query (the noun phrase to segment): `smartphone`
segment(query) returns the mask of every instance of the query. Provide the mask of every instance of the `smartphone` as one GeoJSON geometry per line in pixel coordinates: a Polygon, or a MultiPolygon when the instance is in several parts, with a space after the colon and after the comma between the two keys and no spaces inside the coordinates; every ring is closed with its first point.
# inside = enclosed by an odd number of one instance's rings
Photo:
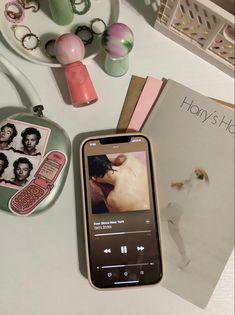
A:
{"type": "Polygon", "coordinates": [[[15,214],[25,216],[31,214],[35,210],[36,206],[40,204],[49,194],[54,186],[56,180],[66,163],[66,158],[65,154],[60,151],[50,151],[45,157],[39,167],[32,180],[11,198],[9,202],[9,207],[11,211],[15,214]]]}
{"type": "Polygon", "coordinates": [[[163,270],[161,244],[159,225],[155,175],[151,144],[149,138],[142,134],[121,134],[89,138],[82,142],[80,151],[81,157],[81,173],[85,232],[88,278],[92,286],[99,289],[146,285],[159,283],[163,275],[163,270]]]}

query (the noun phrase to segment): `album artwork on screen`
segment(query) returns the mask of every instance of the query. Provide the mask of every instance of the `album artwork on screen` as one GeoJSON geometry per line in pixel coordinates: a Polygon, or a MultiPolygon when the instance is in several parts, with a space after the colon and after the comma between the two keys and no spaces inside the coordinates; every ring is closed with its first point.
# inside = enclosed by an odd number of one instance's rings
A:
{"type": "Polygon", "coordinates": [[[146,160],[146,151],[138,151],[140,152],[121,153],[97,155],[88,156],[88,164],[90,183],[90,195],[92,212],[93,214],[104,213],[113,213],[146,210],[150,210],[150,205],[148,175],[146,160]],[[141,181],[137,181],[136,178],[141,178],[141,181]]]}

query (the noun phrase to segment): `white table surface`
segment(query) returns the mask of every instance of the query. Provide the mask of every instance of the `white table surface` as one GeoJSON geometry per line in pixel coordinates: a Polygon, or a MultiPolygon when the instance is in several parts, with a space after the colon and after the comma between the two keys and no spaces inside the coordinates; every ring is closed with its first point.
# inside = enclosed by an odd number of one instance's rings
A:
{"type": "MultiPolygon", "coordinates": [[[[86,315],[131,314],[138,315],[142,314],[149,315],[157,314],[164,315],[233,315],[234,300],[233,296],[234,290],[234,259],[232,254],[207,307],[204,311],[160,286],[151,286],[147,288],[107,291],[98,291],[92,288],[82,274],[84,257],[82,248],[83,242],[81,235],[81,219],[76,212],[76,194],[74,180],[76,170],[72,162],[64,189],[56,203],[51,209],[36,217],[20,218],[0,210],[0,315],[70,315],[77,314],[86,315]]],[[[59,91],[59,87],[64,81],[62,69],[55,69],[31,63],[14,53],[0,36],[0,53],[9,58],[30,80],[37,90],[45,107],[45,115],[63,126],[72,141],[79,133],[116,128],[131,75],[152,76],[159,78],[171,78],[206,95],[230,102],[234,101],[233,79],[213,66],[162,35],[153,29],[154,12],[141,1],[121,0],[119,21],[128,24],[135,34],[135,45],[130,55],[130,65],[128,73],[120,78],[113,78],[105,74],[99,60],[91,60],[86,64],[100,99],[93,105],[76,109],[67,103],[68,97],[66,86],[59,91]]],[[[4,76],[0,74],[0,109],[8,105],[21,107],[21,98],[14,86],[4,76]]]]}

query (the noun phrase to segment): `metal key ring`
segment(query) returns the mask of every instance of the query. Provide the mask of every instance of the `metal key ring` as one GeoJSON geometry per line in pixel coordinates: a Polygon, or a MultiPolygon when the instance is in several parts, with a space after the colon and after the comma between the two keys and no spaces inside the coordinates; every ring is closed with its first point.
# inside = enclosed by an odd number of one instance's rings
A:
{"type": "Polygon", "coordinates": [[[4,14],[6,18],[9,22],[16,23],[18,23],[22,21],[25,15],[24,9],[23,8],[18,2],[14,1],[11,1],[5,4],[5,9],[4,14]]]}
{"type": "Polygon", "coordinates": [[[31,34],[32,33],[29,27],[28,27],[24,25],[13,25],[11,28],[14,34],[14,36],[18,41],[22,42],[22,40],[23,36],[27,34],[31,34]],[[17,30],[19,30],[20,29],[25,29],[25,30],[22,36],[20,38],[18,33],[18,36],[17,34],[17,30]]]}
{"type": "Polygon", "coordinates": [[[100,18],[96,18],[92,19],[90,23],[92,32],[97,35],[99,35],[103,34],[103,33],[105,30],[107,26],[105,22],[100,18]],[[100,31],[98,32],[94,30],[94,24],[97,24],[98,23],[100,24],[101,23],[103,27],[103,31],[100,31]]]}
{"type": "Polygon", "coordinates": [[[84,44],[85,45],[91,44],[93,40],[93,34],[92,29],[85,25],[81,25],[77,27],[75,31],[75,34],[80,37],[84,44]],[[82,37],[82,33],[87,33],[89,35],[88,39],[82,37]]]}
{"type": "Polygon", "coordinates": [[[89,0],[82,0],[77,3],[76,0],[71,0],[71,3],[73,11],[75,14],[82,15],[88,12],[91,6],[91,1],[89,0]],[[84,4],[84,8],[82,10],[78,10],[76,6],[78,6],[82,4],[83,2],[84,4]]]}
{"type": "Polygon", "coordinates": [[[29,50],[33,50],[37,48],[38,47],[40,42],[38,36],[37,38],[36,34],[30,33],[25,35],[24,35],[22,39],[22,45],[25,49],[29,50]],[[27,40],[28,42],[30,38],[34,38],[36,40],[35,45],[29,48],[28,46],[27,48],[26,42],[27,44],[27,40]]]}

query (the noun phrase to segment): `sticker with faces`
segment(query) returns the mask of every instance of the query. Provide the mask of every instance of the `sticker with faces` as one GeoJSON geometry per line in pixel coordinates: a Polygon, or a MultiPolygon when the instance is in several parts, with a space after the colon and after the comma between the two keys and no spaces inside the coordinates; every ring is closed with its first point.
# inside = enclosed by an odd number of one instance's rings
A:
{"type": "Polygon", "coordinates": [[[48,128],[12,119],[7,119],[0,123],[0,186],[3,186],[16,189],[22,188],[24,186],[29,182],[38,168],[44,156],[51,130],[48,128]]]}

